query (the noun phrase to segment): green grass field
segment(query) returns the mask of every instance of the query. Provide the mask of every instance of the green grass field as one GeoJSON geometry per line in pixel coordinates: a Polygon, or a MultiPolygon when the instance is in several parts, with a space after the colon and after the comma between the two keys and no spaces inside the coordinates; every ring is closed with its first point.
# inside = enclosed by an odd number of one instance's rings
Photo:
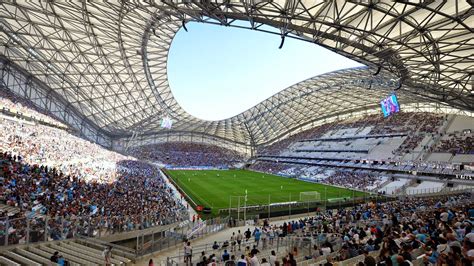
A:
{"type": "MultiPolygon", "coordinates": [[[[270,199],[270,203],[277,203],[295,201],[299,201],[301,192],[318,191],[322,200],[326,198],[331,199],[346,197],[360,197],[365,195],[365,193],[357,191],[320,184],[313,183],[267,174],[245,170],[167,170],[168,174],[186,194],[193,199],[196,204],[212,208],[214,214],[219,209],[224,209],[229,208],[230,200],[231,196],[244,196],[247,189],[247,205],[267,205],[270,199]]],[[[237,207],[237,197],[232,197],[233,202],[232,207],[237,207]]]]}

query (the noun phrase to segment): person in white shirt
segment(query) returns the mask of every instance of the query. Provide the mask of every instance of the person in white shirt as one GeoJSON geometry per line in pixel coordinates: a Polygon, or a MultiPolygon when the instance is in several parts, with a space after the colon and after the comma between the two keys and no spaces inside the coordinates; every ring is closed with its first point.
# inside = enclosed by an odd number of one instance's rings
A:
{"type": "Polygon", "coordinates": [[[243,236],[240,230],[238,230],[238,233],[236,237],[237,242],[238,246],[238,250],[240,251],[241,249],[241,245],[243,238],[243,236]]]}
{"type": "Polygon", "coordinates": [[[111,265],[111,260],[112,254],[111,249],[113,248],[109,247],[106,247],[104,251],[102,253],[103,256],[105,261],[105,265],[111,265]]]}
{"type": "Polygon", "coordinates": [[[330,254],[331,253],[331,249],[329,247],[325,246],[321,248],[322,255],[325,256],[326,254],[326,256],[330,254]]]}
{"type": "Polygon", "coordinates": [[[262,248],[265,249],[267,244],[267,239],[268,233],[266,229],[263,229],[262,231],[261,238],[262,244],[262,248]]]}
{"type": "Polygon", "coordinates": [[[260,265],[263,266],[270,266],[270,264],[271,263],[267,262],[268,261],[264,258],[263,257],[260,265]]]}
{"type": "Polygon", "coordinates": [[[250,266],[259,266],[260,264],[258,259],[256,255],[257,254],[251,254],[251,257],[249,263],[250,266]]]}
{"type": "Polygon", "coordinates": [[[277,260],[276,254],[274,250],[273,251],[272,249],[271,254],[269,258],[269,263],[271,266],[275,266],[275,263],[277,260]]]}
{"type": "Polygon", "coordinates": [[[185,244],[184,249],[184,261],[186,265],[192,265],[192,248],[189,241],[185,244]]]}
{"type": "Polygon", "coordinates": [[[360,244],[359,234],[356,232],[352,237],[354,241],[354,243],[359,244],[360,244]]]}
{"type": "Polygon", "coordinates": [[[274,232],[273,228],[270,228],[268,232],[269,242],[270,245],[273,245],[273,241],[275,237],[275,230],[274,232]]]}
{"type": "Polygon", "coordinates": [[[441,221],[446,223],[447,221],[448,223],[448,218],[449,214],[448,213],[444,208],[443,211],[440,215],[440,219],[441,221]]]}

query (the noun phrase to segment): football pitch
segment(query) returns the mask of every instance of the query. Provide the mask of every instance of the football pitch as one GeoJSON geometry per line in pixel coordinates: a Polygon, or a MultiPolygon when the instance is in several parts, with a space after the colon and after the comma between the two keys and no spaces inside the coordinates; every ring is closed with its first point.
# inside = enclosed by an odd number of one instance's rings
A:
{"type": "MultiPolygon", "coordinates": [[[[316,191],[320,193],[320,200],[358,197],[362,197],[366,193],[322,184],[312,183],[284,177],[245,170],[166,170],[168,174],[174,181],[196,204],[212,208],[212,212],[215,213],[220,209],[228,209],[231,203],[233,208],[237,207],[238,197],[247,195],[247,206],[266,205],[270,203],[279,203],[300,201],[300,192],[312,192],[316,191]]],[[[243,206],[244,197],[240,197],[240,206],[243,206]]]]}

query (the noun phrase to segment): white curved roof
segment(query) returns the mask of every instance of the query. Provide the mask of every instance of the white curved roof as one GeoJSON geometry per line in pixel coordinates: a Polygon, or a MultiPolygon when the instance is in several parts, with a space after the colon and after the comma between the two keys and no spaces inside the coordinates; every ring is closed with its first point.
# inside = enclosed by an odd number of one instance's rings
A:
{"type": "MultiPolygon", "coordinates": [[[[415,3],[394,3],[390,2],[360,3],[341,1],[289,1],[233,1],[185,2],[179,1],[151,2],[76,2],[72,1],[54,2],[21,1],[0,3],[0,51],[2,64],[18,70],[48,90],[43,96],[60,103],[79,120],[74,126],[84,132],[83,126],[95,130],[108,139],[120,139],[138,132],[144,135],[179,134],[192,132],[246,145],[254,145],[266,143],[317,118],[369,108],[377,108],[378,103],[387,93],[403,84],[398,93],[402,103],[415,102],[437,102],[470,111],[474,110],[473,87],[474,57],[473,8],[465,1],[423,1],[415,3]],[[313,42],[365,64],[371,68],[344,70],[306,80],[291,87],[237,116],[222,121],[204,121],[187,114],[176,102],[169,87],[166,70],[168,50],[175,34],[186,22],[193,21],[233,26],[236,20],[248,20],[248,28],[259,30],[263,23],[280,29],[282,39],[291,37],[313,42]],[[170,115],[175,121],[172,131],[160,129],[159,122],[164,115],[170,115]]],[[[23,94],[27,99],[33,96],[23,94]]]]}

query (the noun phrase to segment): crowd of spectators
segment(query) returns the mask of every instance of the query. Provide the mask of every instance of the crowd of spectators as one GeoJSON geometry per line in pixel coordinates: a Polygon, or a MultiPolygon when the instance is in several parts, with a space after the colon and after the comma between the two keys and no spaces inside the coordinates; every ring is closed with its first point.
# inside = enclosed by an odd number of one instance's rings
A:
{"type": "MultiPolygon", "coordinates": [[[[184,211],[184,207],[168,185],[159,175],[156,168],[151,165],[135,161],[121,161],[116,169],[110,173],[113,177],[107,182],[98,182],[98,180],[87,180],[74,175],[67,175],[53,167],[25,163],[22,157],[7,152],[0,154],[1,182],[1,199],[6,205],[15,207],[21,211],[9,218],[9,227],[5,228],[9,235],[9,244],[21,243],[25,241],[27,225],[25,217],[34,218],[31,222],[35,234],[30,234],[32,241],[44,239],[44,222],[49,219],[47,238],[55,240],[70,237],[77,233],[89,235],[98,234],[97,230],[105,230],[103,233],[136,229],[173,222],[180,218],[179,213],[184,211]]],[[[1,221],[5,223],[6,216],[1,221]]]]}
{"type": "Polygon", "coordinates": [[[278,174],[287,169],[292,168],[292,166],[290,165],[272,162],[258,161],[250,166],[249,169],[256,171],[269,173],[278,174]]]}
{"type": "Polygon", "coordinates": [[[299,141],[306,139],[318,138],[324,136],[322,135],[336,125],[335,123],[329,123],[323,125],[312,128],[295,134],[274,143],[270,145],[257,147],[257,153],[261,155],[265,154],[266,155],[270,154],[275,155],[286,149],[292,144],[299,141]]]}
{"type": "Polygon", "coordinates": [[[28,242],[49,239],[63,239],[77,234],[94,235],[141,228],[173,222],[182,218],[186,210],[167,182],[162,179],[154,165],[141,162],[133,158],[105,149],[98,145],[75,136],[64,130],[14,118],[2,117],[0,121],[0,200],[2,204],[13,207],[18,211],[0,214],[0,244],[4,243],[8,234],[8,244],[24,243],[28,235],[28,242]],[[30,228],[30,233],[25,232],[30,228]]]}
{"type": "Polygon", "coordinates": [[[385,181],[384,180],[381,175],[374,172],[364,171],[352,171],[340,170],[336,168],[311,166],[295,164],[281,163],[265,161],[259,161],[249,167],[252,170],[290,177],[300,178],[301,179],[333,185],[362,190],[374,190],[385,181]]]}
{"type": "Polygon", "coordinates": [[[229,167],[242,162],[243,160],[243,156],[235,151],[214,145],[201,143],[183,142],[165,142],[167,143],[162,143],[136,147],[130,149],[129,153],[136,158],[158,162],[170,166],[189,167],[196,166],[223,167],[229,167]]]}
{"type": "Polygon", "coordinates": [[[338,265],[337,262],[359,257],[358,261],[348,265],[372,266],[379,265],[391,265],[410,266],[416,261],[417,265],[474,265],[474,234],[472,230],[474,215],[474,206],[469,194],[455,196],[419,199],[413,198],[395,202],[371,202],[350,208],[329,210],[318,212],[313,216],[273,226],[266,220],[252,230],[248,229],[244,232],[235,230],[222,247],[214,242],[215,249],[209,254],[202,253],[198,265],[215,265],[220,262],[224,265],[295,265],[304,260],[312,260],[309,262],[327,266],[338,265]],[[278,241],[280,248],[289,252],[283,255],[274,251],[278,241]],[[291,238],[292,241],[280,241],[285,238],[291,238]],[[311,245],[311,252],[308,251],[307,245],[311,245]]]}
{"type": "Polygon", "coordinates": [[[474,154],[474,134],[472,133],[463,134],[459,133],[452,133],[447,136],[447,138],[441,140],[438,144],[434,149],[435,152],[445,152],[453,154],[474,154]]]}
{"type": "Polygon", "coordinates": [[[321,180],[323,183],[327,184],[340,186],[348,188],[352,188],[362,190],[376,189],[382,182],[382,176],[366,172],[357,172],[345,171],[337,170],[331,175],[326,178],[321,180]]]}
{"type": "Polygon", "coordinates": [[[118,153],[107,150],[96,144],[75,136],[64,130],[58,129],[43,125],[24,122],[17,120],[10,120],[6,118],[0,118],[0,134],[2,137],[0,140],[0,150],[10,152],[14,155],[20,155],[25,163],[33,165],[35,164],[48,166],[56,168],[65,174],[75,175],[86,180],[92,180],[102,182],[109,182],[114,180],[114,175],[110,173],[117,167],[117,162],[127,160],[133,160],[133,158],[122,155],[118,153]]]}
{"type": "Polygon", "coordinates": [[[66,129],[66,126],[58,121],[52,118],[34,105],[30,102],[18,97],[13,93],[7,90],[0,89],[0,109],[5,110],[20,116],[29,117],[39,121],[43,121],[49,124],[58,126],[66,129]]]}
{"type": "Polygon", "coordinates": [[[421,142],[424,138],[425,136],[421,134],[416,134],[418,135],[408,135],[404,141],[393,153],[396,154],[403,154],[408,153],[414,150],[421,142]]]}
{"type": "Polygon", "coordinates": [[[447,118],[447,116],[430,113],[421,113],[401,112],[387,118],[380,114],[367,115],[367,116],[329,123],[298,133],[276,142],[268,146],[260,147],[257,151],[259,155],[277,155],[289,149],[292,144],[307,139],[315,139],[323,137],[323,136],[342,129],[357,128],[361,129],[370,128],[368,135],[379,135],[399,133],[407,133],[409,137],[405,141],[396,151],[396,153],[405,153],[410,151],[417,147],[427,133],[432,134],[438,134],[438,129],[447,118]]]}
{"type": "Polygon", "coordinates": [[[436,114],[424,113],[414,113],[411,119],[414,123],[410,123],[412,129],[409,134],[405,140],[394,152],[396,154],[402,154],[409,153],[419,146],[422,141],[427,135],[431,135],[433,137],[438,134],[440,134],[439,129],[440,127],[447,118],[447,116],[440,115],[436,114]]]}

